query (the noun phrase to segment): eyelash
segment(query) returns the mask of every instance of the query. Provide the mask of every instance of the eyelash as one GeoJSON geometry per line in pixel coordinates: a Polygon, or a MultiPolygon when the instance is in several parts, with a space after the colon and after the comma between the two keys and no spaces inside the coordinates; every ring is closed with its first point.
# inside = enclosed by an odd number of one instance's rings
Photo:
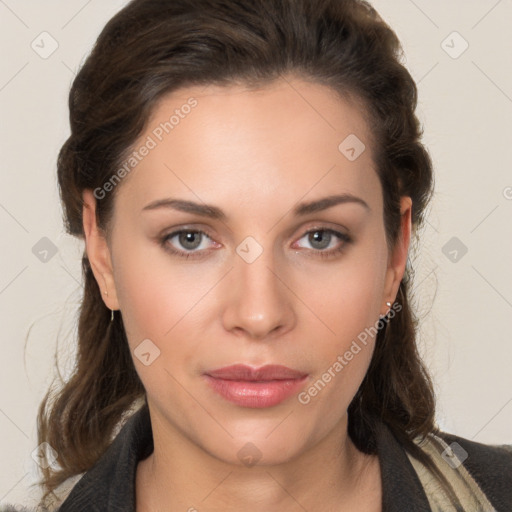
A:
{"type": "MultiPolygon", "coordinates": [[[[322,258],[331,258],[345,251],[347,245],[351,244],[353,241],[349,235],[339,232],[329,228],[322,227],[318,227],[307,231],[300,238],[300,239],[309,234],[319,232],[330,233],[334,235],[344,242],[341,246],[334,249],[327,250],[307,249],[307,250],[318,254],[322,258]]],[[[169,240],[182,233],[193,233],[203,235],[211,239],[206,232],[201,230],[189,229],[182,229],[173,232],[163,237],[160,242],[160,245],[168,252],[179,257],[187,259],[192,258],[200,258],[204,256],[200,253],[203,251],[179,251],[167,243],[169,240]]]]}

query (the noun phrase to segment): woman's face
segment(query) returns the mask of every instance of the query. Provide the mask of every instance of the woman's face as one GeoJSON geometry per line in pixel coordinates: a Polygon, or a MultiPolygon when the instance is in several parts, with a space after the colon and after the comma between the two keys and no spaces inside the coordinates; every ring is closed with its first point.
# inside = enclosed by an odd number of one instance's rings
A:
{"type": "Polygon", "coordinates": [[[101,289],[109,289],[103,300],[113,309],[120,309],[136,369],[146,389],[154,425],[162,435],[192,445],[225,462],[240,464],[259,459],[259,464],[274,464],[295,458],[327,437],[346,430],[346,411],[368,368],[374,346],[373,328],[394,300],[406,263],[410,224],[410,199],[402,200],[404,241],[389,255],[384,230],[382,192],[372,159],[368,129],[358,108],[336,98],[331,89],[292,78],[253,91],[238,87],[191,87],[169,94],[155,109],[146,130],[135,145],[137,164],[117,185],[112,234],[105,257],[88,236],[88,251],[101,289]],[[297,375],[252,375],[257,381],[243,383],[240,375],[217,379],[205,375],[232,365],[252,366],[281,365],[297,371],[297,375]],[[334,196],[346,197],[346,201],[321,202],[334,196]]]}

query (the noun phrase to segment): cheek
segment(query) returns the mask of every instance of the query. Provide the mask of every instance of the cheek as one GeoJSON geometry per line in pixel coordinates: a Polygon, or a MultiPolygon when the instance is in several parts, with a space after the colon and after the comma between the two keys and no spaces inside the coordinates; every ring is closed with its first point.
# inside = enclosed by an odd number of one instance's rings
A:
{"type": "Polygon", "coordinates": [[[339,350],[343,350],[346,345],[367,327],[374,325],[379,316],[385,279],[385,268],[379,253],[370,251],[364,255],[362,251],[354,252],[350,257],[336,265],[313,272],[304,272],[301,278],[297,278],[297,283],[302,283],[297,289],[297,295],[302,298],[310,311],[304,318],[309,318],[308,323],[314,322],[323,334],[322,338],[331,341],[327,344],[339,350]]]}
{"type": "Polygon", "coordinates": [[[317,340],[314,351],[310,351],[311,360],[315,362],[315,372],[312,376],[310,384],[298,398],[300,403],[309,408],[310,412],[316,409],[324,424],[321,428],[334,423],[344,414],[357,391],[368,369],[373,353],[377,331],[375,315],[378,321],[378,311],[375,313],[375,290],[371,280],[376,276],[367,274],[367,281],[362,280],[353,275],[350,280],[345,280],[343,286],[331,285],[323,299],[324,306],[320,311],[320,316],[333,332],[324,329],[325,336],[311,337],[317,340]],[[332,299],[327,305],[326,296],[332,299]]]}
{"type": "Polygon", "coordinates": [[[369,246],[367,250],[360,248],[339,264],[307,278],[301,291],[302,296],[307,298],[306,302],[315,315],[309,313],[305,316],[309,338],[316,339],[314,353],[310,355],[316,360],[316,372],[310,385],[305,391],[301,404],[311,403],[323,409],[325,415],[334,418],[346,409],[355,394],[367,371],[373,352],[381,306],[385,275],[385,265],[384,250],[369,246]]]}
{"type": "MultiPolygon", "coordinates": [[[[123,320],[128,339],[132,345],[141,339],[147,338],[154,339],[161,335],[164,325],[159,325],[164,317],[162,315],[163,311],[168,305],[162,303],[161,295],[166,283],[156,280],[154,273],[145,271],[144,266],[137,265],[136,254],[124,259],[122,269],[116,273],[116,288],[118,296],[119,306],[123,315],[123,320]]],[[[169,311],[169,318],[173,312],[169,311]]]]}
{"type": "Polygon", "coordinates": [[[114,261],[116,288],[125,330],[136,370],[146,390],[153,396],[159,396],[165,401],[169,395],[179,396],[180,387],[174,379],[181,383],[184,370],[192,367],[196,347],[194,339],[190,337],[191,325],[195,310],[194,306],[207,291],[206,285],[199,287],[191,282],[190,271],[172,264],[162,249],[149,247],[141,243],[139,246],[135,242],[122,244],[125,252],[117,251],[124,256],[114,261]],[[145,362],[142,355],[147,353],[151,354],[145,362]]]}
{"type": "Polygon", "coordinates": [[[190,271],[188,276],[176,266],[173,267],[172,262],[163,249],[159,248],[156,244],[151,246],[145,241],[138,242],[133,235],[129,237],[120,235],[118,244],[114,253],[119,255],[113,262],[117,294],[120,308],[123,313],[123,320],[130,344],[136,343],[145,338],[160,340],[164,338],[166,334],[186,313],[201,291],[194,287],[190,277],[190,271]]]}

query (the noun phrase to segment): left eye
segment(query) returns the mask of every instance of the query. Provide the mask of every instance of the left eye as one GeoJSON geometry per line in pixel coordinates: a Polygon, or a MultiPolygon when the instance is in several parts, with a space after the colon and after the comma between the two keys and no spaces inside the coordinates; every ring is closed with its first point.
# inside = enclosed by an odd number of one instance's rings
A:
{"type": "Polygon", "coordinates": [[[308,243],[313,245],[312,249],[322,251],[336,248],[336,238],[340,239],[346,243],[350,242],[350,238],[346,235],[330,229],[315,229],[305,233],[301,239],[307,238],[308,243]],[[334,246],[330,243],[334,241],[334,246]]]}

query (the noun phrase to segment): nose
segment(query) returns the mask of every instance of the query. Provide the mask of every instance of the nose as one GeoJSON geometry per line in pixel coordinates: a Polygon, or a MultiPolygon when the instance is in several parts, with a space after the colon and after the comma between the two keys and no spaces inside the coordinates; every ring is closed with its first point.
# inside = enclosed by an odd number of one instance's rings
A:
{"type": "Polygon", "coordinates": [[[236,255],[234,266],[226,283],[228,299],[223,312],[223,322],[225,330],[251,338],[261,340],[283,334],[294,327],[296,320],[292,301],[293,295],[289,288],[284,275],[280,275],[273,262],[271,251],[264,251],[253,263],[248,263],[236,255]]]}

